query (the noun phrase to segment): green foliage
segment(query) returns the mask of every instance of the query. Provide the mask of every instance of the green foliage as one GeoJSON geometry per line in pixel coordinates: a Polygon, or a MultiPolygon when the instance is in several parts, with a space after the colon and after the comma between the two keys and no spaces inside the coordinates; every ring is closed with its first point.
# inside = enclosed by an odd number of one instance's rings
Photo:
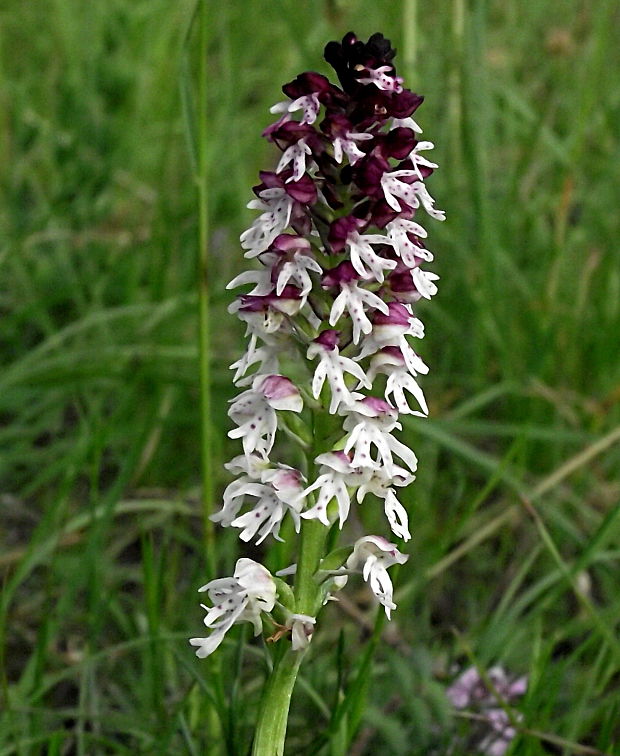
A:
{"type": "MultiPolygon", "coordinates": [[[[294,696],[289,731],[289,753],[367,754],[470,753],[471,722],[452,713],[442,693],[458,665],[499,663],[531,678],[512,755],[613,753],[620,743],[618,616],[620,383],[620,270],[614,250],[620,233],[616,168],[620,123],[618,12],[612,0],[523,3],[446,0],[419,5],[415,36],[402,23],[411,19],[414,2],[236,0],[210,5],[208,92],[213,486],[219,493],[228,480],[221,464],[237,450],[227,439],[226,403],[233,393],[227,366],[241,351],[241,330],[227,312],[226,282],[245,265],[236,239],[252,217],[245,207],[258,170],[274,164],[273,149],[259,137],[283,83],[305,69],[323,70],[323,43],[353,28],[361,37],[378,30],[397,42],[408,85],[428,96],[418,115],[440,166],[429,187],[449,219],[432,227],[430,243],[442,281],[440,295],[419,310],[428,331],[420,350],[433,369],[425,384],[432,419],[408,422],[403,434],[421,458],[418,479],[403,495],[412,520],[411,558],[400,572],[395,619],[385,625],[371,666],[363,655],[375,623],[365,592],[351,593],[326,611],[294,696]]],[[[189,142],[196,139],[197,48],[192,1],[143,0],[24,2],[8,0],[0,12],[2,190],[0,381],[1,653],[0,755],[182,753],[247,753],[264,676],[276,651],[227,639],[216,661],[198,662],[185,639],[200,629],[197,587],[206,582],[199,471],[196,263],[198,213],[189,142]]],[[[239,547],[234,533],[218,531],[218,564],[228,570],[239,547]]],[[[380,507],[367,500],[358,514],[365,528],[386,531],[380,507]]],[[[265,545],[273,570],[291,563],[290,545],[265,545]]]]}

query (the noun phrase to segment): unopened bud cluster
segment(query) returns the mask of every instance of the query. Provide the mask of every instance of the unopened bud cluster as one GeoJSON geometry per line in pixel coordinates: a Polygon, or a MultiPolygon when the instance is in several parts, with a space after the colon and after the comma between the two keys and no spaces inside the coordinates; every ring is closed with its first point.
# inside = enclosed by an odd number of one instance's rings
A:
{"type": "MultiPolygon", "coordinates": [[[[396,492],[414,480],[417,457],[394,433],[401,429],[399,415],[427,415],[428,408],[417,378],[429,371],[414,347],[425,331],[414,309],[417,300],[435,295],[437,276],[423,267],[434,258],[425,245],[426,232],[418,216],[443,219],[424,183],[436,166],[424,156],[433,143],[419,140],[421,130],[412,116],[424,98],[404,89],[392,63],[395,52],[380,33],[363,42],[350,33],[325,48],[325,58],[338,73],[339,87],[320,74],[306,71],[282,88],[288,99],[271,108],[279,117],[263,134],[282,151],[275,172],[262,172],[249,207],[260,213],[240,239],[246,258],[257,258],[260,266],[239,274],[228,288],[251,287],[229,307],[246,325],[247,351],[232,366],[239,391],[228,412],[236,427],[228,435],[242,441],[243,452],[226,466],[237,478],[225,489],[223,507],[213,518],[223,526],[237,528],[241,539],[260,543],[270,536],[277,538],[287,516],[298,533],[303,520],[316,519],[327,528],[337,522],[341,529],[351,510],[372,495],[382,501],[387,523],[397,538],[410,540],[407,513],[396,492]],[[277,433],[284,433],[295,456],[275,462],[272,452],[277,433]]],[[[281,582],[253,560],[239,559],[233,576],[204,585],[212,604],[204,623],[213,631],[208,639],[191,639],[200,657],[211,653],[234,622],[249,621],[260,634],[261,621],[279,602],[287,607],[281,582]]],[[[358,540],[335,568],[325,559],[325,600],[345,583],[350,572],[361,572],[388,615],[395,606],[387,568],[408,558],[381,535],[368,535],[358,540]]],[[[294,648],[305,648],[315,627],[315,618],[289,611],[288,621],[294,648]]]]}

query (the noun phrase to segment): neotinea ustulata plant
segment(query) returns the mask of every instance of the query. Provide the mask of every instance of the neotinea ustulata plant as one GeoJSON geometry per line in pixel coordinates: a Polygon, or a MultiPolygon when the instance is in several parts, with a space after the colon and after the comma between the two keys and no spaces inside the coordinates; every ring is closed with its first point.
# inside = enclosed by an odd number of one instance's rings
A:
{"type": "Polygon", "coordinates": [[[277,539],[283,519],[291,518],[297,536],[297,562],[276,576],[251,558],[238,559],[231,577],[213,580],[199,589],[208,595],[205,622],[211,634],[190,640],[200,658],[215,652],[234,623],[251,622],[255,634],[276,639],[280,649],[264,691],[254,741],[254,755],[282,754],[291,694],[300,665],[315,633],[321,632],[321,609],[359,572],[389,618],[395,607],[388,568],[409,558],[382,534],[367,534],[348,547],[334,543],[353,506],[383,506],[387,526],[397,539],[410,540],[407,512],[399,501],[397,490],[413,482],[418,461],[413,451],[396,437],[400,414],[426,416],[428,408],[417,378],[429,371],[414,347],[425,331],[416,314],[416,301],[435,295],[437,275],[422,267],[433,260],[419,215],[444,220],[424,182],[437,166],[424,156],[434,145],[419,138],[421,130],[412,116],[424,99],[405,88],[392,63],[396,52],[380,33],[363,42],[350,32],[339,42],[329,42],[323,55],[339,76],[340,88],[318,73],[305,71],[282,88],[287,99],[270,109],[279,117],[262,134],[282,151],[275,172],[263,171],[249,206],[260,214],[240,239],[246,257],[259,263],[230,281],[229,288],[252,287],[228,308],[246,324],[247,350],[232,366],[238,393],[228,412],[236,427],[227,435],[241,441],[243,452],[225,466],[236,478],[224,491],[223,507],[211,518],[224,527],[237,528],[243,542],[277,539]],[[286,444],[274,455],[276,435],[286,436],[286,444]]]}

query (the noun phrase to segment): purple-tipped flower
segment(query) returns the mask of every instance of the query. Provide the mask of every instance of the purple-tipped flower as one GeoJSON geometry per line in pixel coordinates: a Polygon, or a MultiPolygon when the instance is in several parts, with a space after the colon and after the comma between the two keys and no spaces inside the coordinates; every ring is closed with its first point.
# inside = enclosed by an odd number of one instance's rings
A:
{"type": "MultiPolygon", "coordinates": [[[[303,536],[306,519],[344,528],[352,507],[382,506],[389,527],[397,538],[411,539],[407,512],[396,493],[413,481],[417,465],[416,453],[397,437],[400,415],[426,415],[429,409],[417,378],[429,370],[411,343],[425,334],[416,306],[436,294],[437,275],[424,267],[434,259],[426,244],[425,218],[444,220],[424,182],[438,166],[427,157],[434,144],[420,139],[421,128],[412,117],[424,99],[406,88],[394,65],[395,49],[380,33],[363,42],[351,32],[325,47],[325,57],[337,73],[339,84],[316,72],[303,72],[281,88],[287,98],[272,108],[278,119],[263,132],[279,155],[272,171],[262,171],[249,207],[260,212],[239,240],[253,266],[230,281],[229,288],[246,287],[228,309],[246,323],[247,351],[232,364],[235,385],[244,389],[231,403],[229,415],[236,427],[227,435],[242,442],[243,450],[226,468],[236,476],[224,492],[222,509],[211,518],[226,527],[238,528],[241,541],[279,538],[280,525],[287,515],[303,536]],[[277,432],[288,441],[272,460],[277,432]],[[307,479],[293,465],[307,470],[307,479]]],[[[330,571],[320,599],[345,584],[349,571],[360,571],[389,617],[394,605],[388,568],[408,558],[382,536],[372,535],[357,540],[344,566],[330,571]]],[[[306,648],[315,628],[315,618],[306,613],[311,607],[287,607],[294,650],[306,648]]],[[[251,606],[233,577],[226,585],[240,618],[251,606]]],[[[210,610],[209,625],[219,628],[216,611],[210,610]]],[[[311,576],[315,589],[324,575],[311,576]]]]}

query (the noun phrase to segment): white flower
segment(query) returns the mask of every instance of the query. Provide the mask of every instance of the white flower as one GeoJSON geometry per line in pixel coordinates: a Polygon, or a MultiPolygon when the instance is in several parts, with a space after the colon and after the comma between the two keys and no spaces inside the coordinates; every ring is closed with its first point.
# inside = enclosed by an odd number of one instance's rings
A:
{"type": "Polygon", "coordinates": [[[390,270],[396,267],[396,261],[383,258],[376,254],[371,245],[380,243],[393,246],[392,242],[389,237],[378,234],[361,235],[358,231],[354,231],[347,236],[347,244],[349,248],[351,264],[360,276],[364,278],[368,278],[372,275],[379,282],[383,282],[384,278],[384,270],[390,270]]]}
{"type": "Polygon", "coordinates": [[[309,493],[318,489],[319,494],[315,504],[312,508],[302,513],[302,517],[306,519],[317,519],[325,525],[330,527],[331,523],[327,511],[329,503],[335,499],[338,506],[339,525],[341,529],[348,516],[350,505],[350,497],[348,488],[359,485],[366,476],[366,472],[361,468],[357,468],[352,465],[348,456],[342,452],[330,452],[317,456],[315,462],[321,464],[319,471],[319,476],[314,483],[304,490],[303,494],[306,498],[309,493]]]}
{"type": "Polygon", "coordinates": [[[414,169],[422,182],[423,178],[418,166],[424,166],[433,169],[438,167],[437,165],[419,154],[420,151],[434,149],[434,144],[429,141],[419,141],[411,152],[408,157],[414,165],[414,169]]]}
{"type": "MultiPolygon", "coordinates": [[[[385,392],[385,400],[394,404],[400,413],[421,416],[428,416],[428,407],[422,390],[408,368],[401,351],[396,347],[386,347],[373,356],[367,373],[369,381],[374,381],[375,374],[382,373],[387,376],[385,392]],[[422,412],[412,409],[409,405],[405,395],[405,390],[411,393],[418,402],[422,412]]],[[[418,357],[415,364],[418,368],[422,368],[424,373],[428,373],[428,368],[418,357]]]]}
{"type": "Polygon", "coordinates": [[[329,384],[331,395],[329,410],[330,414],[335,414],[341,404],[347,405],[355,401],[345,381],[344,373],[348,373],[359,380],[360,384],[370,389],[371,385],[361,367],[351,359],[340,355],[339,350],[335,345],[331,348],[315,341],[309,347],[307,353],[308,360],[319,356],[319,363],[315,370],[312,382],[312,393],[315,400],[319,397],[326,379],[329,384]]]}
{"type": "Polygon", "coordinates": [[[423,297],[430,300],[438,291],[434,281],[439,280],[439,276],[433,272],[423,270],[417,266],[410,271],[414,284],[419,294],[423,297]]]}
{"type": "Polygon", "coordinates": [[[239,426],[228,433],[229,438],[241,438],[245,454],[249,455],[255,452],[267,456],[273,446],[277,425],[276,409],[300,412],[303,406],[303,401],[298,390],[290,380],[280,375],[259,375],[253,380],[252,388],[239,395],[233,402],[228,413],[232,420],[239,426]]]}
{"type": "Polygon", "coordinates": [[[343,157],[343,151],[347,156],[351,165],[354,165],[360,159],[364,157],[365,153],[358,148],[356,142],[359,141],[369,140],[373,138],[373,134],[364,133],[346,132],[346,136],[342,137],[336,136],[333,140],[334,159],[340,164],[343,157]]]}
{"type": "Polygon", "coordinates": [[[341,291],[334,301],[330,312],[329,323],[332,327],[336,324],[346,309],[350,315],[353,329],[353,344],[358,344],[362,333],[367,334],[372,331],[372,324],[364,309],[364,303],[387,314],[389,311],[387,305],[382,299],[372,292],[359,287],[356,280],[340,282],[341,291]]]}
{"type": "Polygon", "coordinates": [[[228,290],[251,283],[255,284],[254,288],[248,293],[251,295],[262,296],[270,294],[273,290],[273,285],[271,279],[271,270],[265,268],[244,271],[231,280],[226,287],[228,290]]]}
{"type": "Polygon", "coordinates": [[[228,630],[236,623],[249,622],[253,623],[255,636],[262,630],[261,612],[269,612],[274,608],[276,597],[276,585],[271,575],[267,569],[251,559],[242,558],[237,561],[233,577],[212,580],[198,590],[208,592],[209,599],[214,606],[210,608],[202,605],[207,614],[204,620],[205,625],[213,631],[208,638],[191,638],[190,644],[197,647],[196,655],[200,658],[206,657],[218,648],[228,630]]]}
{"type": "MultiPolygon", "coordinates": [[[[302,96],[292,101],[284,101],[277,103],[270,108],[270,113],[275,114],[281,112],[288,114],[293,113],[299,110],[303,110],[303,114],[300,123],[303,124],[311,124],[315,122],[320,108],[320,103],[317,95],[313,93],[311,94],[302,96]]],[[[285,119],[290,120],[290,116],[285,119]]]]}
{"type": "Polygon", "coordinates": [[[394,468],[393,454],[400,457],[413,473],[417,467],[417,458],[411,449],[391,435],[392,429],[401,429],[396,410],[386,402],[375,397],[365,397],[361,401],[357,401],[349,408],[343,424],[344,430],[349,431],[344,448],[345,453],[354,452],[352,463],[353,467],[367,467],[375,469],[383,465],[387,475],[392,476],[394,468]],[[377,451],[377,459],[372,458],[371,449],[374,445],[377,451]]]}
{"type": "Polygon", "coordinates": [[[394,485],[401,487],[409,485],[415,477],[399,466],[393,466],[392,475],[388,475],[384,468],[370,471],[357,492],[357,500],[360,504],[368,493],[371,493],[384,500],[384,510],[393,533],[398,537],[408,541],[411,537],[408,527],[408,518],[406,510],[398,500],[395,491],[390,487],[394,485]]]}
{"type": "Polygon", "coordinates": [[[276,169],[276,173],[280,173],[291,163],[293,164],[292,175],[286,180],[286,184],[292,181],[299,181],[306,171],[306,156],[312,154],[311,150],[304,139],[300,139],[299,141],[289,146],[282,155],[276,169]]]}
{"type": "Polygon", "coordinates": [[[367,69],[367,75],[363,78],[358,78],[357,81],[362,84],[375,84],[379,90],[388,91],[399,93],[403,91],[402,83],[403,79],[397,76],[388,75],[386,72],[394,70],[391,66],[381,66],[375,69],[371,68],[367,69]]]}
{"type": "Polygon", "coordinates": [[[260,364],[256,372],[257,375],[274,374],[279,371],[278,352],[272,345],[256,346],[257,340],[256,334],[252,334],[246,352],[235,362],[230,365],[230,369],[236,370],[233,381],[236,385],[241,386],[250,384],[254,379],[256,375],[251,375],[245,378],[244,377],[249,368],[258,363],[260,364]]]}
{"type": "Polygon", "coordinates": [[[388,306],[390,310],[389,316],[385,316],[381,313],[375,313],[373,320],[373,330],[363,339],[361,351],[354,359],[358,361],[386,347],[398,347],[402,354],[408,369],[413,375],[429,372],[427,367],[408,343],[406,336],[410,335],[419,338],[424,338],[424,327],[421,321],[413,316],[410,307],[404,303],[390,302],[388,306]]]}
{"type": "Polygon", "coordinates": [[[291,631],[292,651],[302,650],[308,647],[313,635],[316,619],[308,615],[295,613],[291,615],[291,631]]]}
{"type": "Polygon", "coordinates": [[[292,281],[298,285],[301,290],[301,294],[304,298],[312,289],[313,283],[307,271],[312,271],[319,274],[323,272],[321,267],[317,261],[308,255],[296,250],[291,258],[278,265],[280,256],[273,252],[268,251],[262,254],[261,258],[268,266],[271,287],[273,288],[272,273],[275,268],[277,275],[275,293],[279,296],[287,285],[292,281]]]}
{"type": "Polygon", "coordinates": [[[271,533],[276,540],[282,540],[279,536],[280,524],[288,511],[293,518],[295,529],[298,533],[300,524],[299,513],[303,505],[302,497],[301,472],[281,463],[277,469],[265,470],[261,476],[264,483],[245,482],[241,485],[235,487],[234,497],[236,501],[231,504],[227,513],[225,509],[211,517],[226,520],[223,524],[242,529],[239,536],[242,541],[249,541],[258,534],[257,544],[261,543],[271,533]],[[243,504],[245,495],[254,496],[257,500],[253,509],[229,521],[240,509],[243,504]]]}
{"type": "Polygon", "coordinates": [[[245,257],[250,258],[255,257],[267,249],[277,236],[285,230],[289,223],[294,200],[283,188],[273,187],[260,191],[260,199],[251,200],[246,206],[251,209],[257,209],[263,211],[259,217],[255,219],[251,227],[241,234],[240,239],[242,248],[246,250],[245,257]]]}
{"type": "Polygon", "coordinates": [[[438,220],[445,220],[445,212],[434,209],[434,201],[422,181],[418,179],[412,183],[407,183],[399,179],[407,177],[418,176],[418,170],[402,169],[391,172],[385,172],[381,178],[381,184],[387,204],[399,213],[403,210],[397,198],[404,200],[410,207],[417,209],[421,204],[429,215],[438,220]]]}
{"type": "Polygon", "coordinates": [[[396,128],[403,127],[412,129],[415,133],[422,133],[422,128],[416,123],[412,117],[406,117],[401,119],[393,118],[391,120],[391,130],[396,128]]]}
{"type": "Polygon", "coordinates": [[[413,234],[422,238],[427,238],[427,231],[415,221],[397,217],[386,226],[389,238],[392,242],[395,250],[405,264],[410,268],[415,268],[418,263],[416,258],[423,259],[429,262],[433,260],[433,256],[431,252],[424,248],[417,245],[409,239],[408,234],[413,234]]]}
{"type": "Polygon", "coordinates": [[[379,536],[367,536],[360,539],[355,543],[353,551],[346,563],[346,568],[350,570],[359,570],[362,564],[362,573],[364,580],[368,582],[372,591],[385,609],[386,614],[389,620],[391,610],[396,609],[393,599],[393,586],[386,569],[395,564],[403,564],[408,560],[408,556],[398,551],[396,545],[379,536]]]}

